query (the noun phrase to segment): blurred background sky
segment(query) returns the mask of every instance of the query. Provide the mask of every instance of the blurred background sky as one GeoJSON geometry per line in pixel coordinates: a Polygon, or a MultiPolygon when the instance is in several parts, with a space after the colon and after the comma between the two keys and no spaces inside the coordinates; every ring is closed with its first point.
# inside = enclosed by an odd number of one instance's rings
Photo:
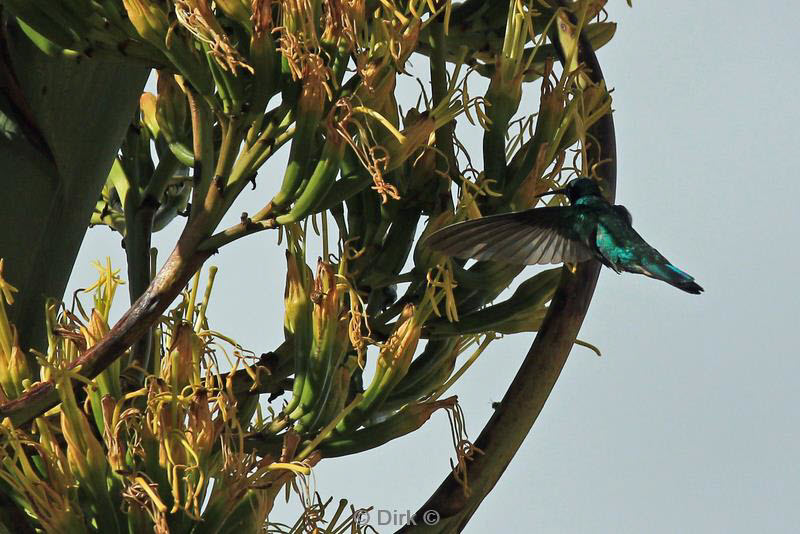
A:
{"type": "MultiPolygon", "coordinates": [[[[602,358],[576,345],[542,415],[509,468],[464,532],[795,532],[800,521],[800,391],[799,308],[800,183],[792,163],[800,153],[798,90],[800,83],[800,6],[793,2],[636,2],[632,10],[621,0],[612,0],[607,7],[611,19],[620,23],[615,38],[597,54],[614,97],[619,166],[617,201],[629,207],[638,231],[673,262],[697,278],[707,292],[696,297],[644,277],[603,271],[580,337],[601,348],[602,358]]],[[[447,474],[452,453],[447,417],[440,411],[417,433],[356,457],[323,461],[315,471],[316,489],[324,496],[345,497],[357,506],[399,511],[416,510],[447,474]]],[[[284,260],[273,234],[264,233],[232,244],[206,264],[220,266],[209,313],[212,326],[258,354],[277,347],[282,339],[284,260]]],[[[464,409],[470,438],[475,439],[491,413],[491,403],[500,399],[531,343],[532,334],[512,336],[493,344],[454,388],[464,409]]],[[[68,290],[88,286],[97,276],[88,263],[112,252],[117,267],[125,263],[118,236],[102,228],[89,231],[68,290]]],[[[260,176],[257,189],[231,210],[233,223],[241,211],[255,212],[278,187],[285,151],[260,176]]],[[[178,227],[157,234],[155,242],[164,258],[177,234],[178,227]]],[[[273,519],[294,522],[300,507],[278,504],[273,519]]],[[[539,81],[529,87],[521,107],[535,110],[539,81]]],[[[480,138],[473,137],[470,141],[479,161],[480,138]]],[[[419,58],[411,58],[418,70],[427,70],[419,58]]],[[[409,90],[416,94],[416,83],[407,78],[409,90]]],[[[123,304],[128,291],[120,291],[118,304],[123,304]]],[[[380,533],[396,530],[376,525],[380,533]]]]}

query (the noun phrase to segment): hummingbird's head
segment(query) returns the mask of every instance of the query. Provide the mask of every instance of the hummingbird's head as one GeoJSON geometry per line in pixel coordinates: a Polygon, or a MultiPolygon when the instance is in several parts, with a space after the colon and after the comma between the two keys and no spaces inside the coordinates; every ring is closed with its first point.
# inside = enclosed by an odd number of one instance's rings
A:
{"type": "Polygon", "coordinates": [[[584,177],[580,177],[569,182],[564,189],[564,193],[569,199],[572,204],[579,199],[588,196],[598,196],[603,197],[597,181],[584,177]]]}
{"type": "Polygon", "coordinates": [[[579,177],[569,182],[564,188],[555,190],[539,195],[540,196],[559,194],[563,194],[567,196],[571,204],[582,198],[589,196],[598,196],[603,197],[597,181],[584,177],[579,177]]]}

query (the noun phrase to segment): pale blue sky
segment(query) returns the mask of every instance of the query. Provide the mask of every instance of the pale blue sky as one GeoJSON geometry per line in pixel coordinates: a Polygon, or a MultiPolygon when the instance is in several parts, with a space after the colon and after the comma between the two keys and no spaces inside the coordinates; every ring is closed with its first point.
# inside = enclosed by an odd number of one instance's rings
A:
{"type": "MultiPolygon", "coordinates": [[[[797,284],[800,236],[799,184],[793,164],[800,145],[798,100],[800,7],[793,2],[638,2],[630,10],[622,0],[612,0],[607,9],[620,26],[614,40],[598,53],[613,95],[619,152],[618,201],[630,209],[638,232],[676,264],[696,277],[707,293],[696,297],[647,278],[604,271],[580,337],[600,347],[603,358],[576,346],[542,414],[511,466],[467,527],[466,532],[794,532],[800,522],[800,421],[799,292],[797,284]]],[[[419,507],[447,473],[451,447],[446,416],[438,412],[420,432],[358,457],[324,461],[316,471],[317,488],[323,496],[346,497],[356,505],[403,511],[419,507]]],[[[282,336],[283,257],[271,236],[263,234],[227,247],[209,263],[221,266],[210,314],[215,327],[258,353],[276,347],[282,336]]],[[[518,335],[494,344],[456,387],[472,438],[476,437],[527,351],[533,335],[518,335]]],[[[94,276],[87,264],[113,247],[121,265],[118,236],[97,228],[89,233],[69,288],[84,286],[94,276]]],[[[231,210],[235,221],[242,210],[254,211],[276,187],[281,175],[274,170],[262,173],[257,191],[231,210]]],[[[275,519],[295,519],[297,508],[277,505],[275,519]]],[[[163,233],[156,240],[165,247],[175,233],[163,233]]]]}

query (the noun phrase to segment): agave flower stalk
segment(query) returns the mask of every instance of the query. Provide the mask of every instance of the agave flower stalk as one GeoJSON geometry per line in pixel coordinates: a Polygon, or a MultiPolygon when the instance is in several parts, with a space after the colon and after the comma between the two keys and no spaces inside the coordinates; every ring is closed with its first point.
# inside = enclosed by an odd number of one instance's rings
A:
{"type": "Polygon", "coordinates": [[[409,304],[405,309],[403,315],[391,336],[381,348],[377,361],[375,374],[360,403],[336,428],[338,433],[343,434],[350,432],[356,429],[380,407],[394,388],[407,373],[421,335],[422,325],[432,310],[430,303],[426,303],[417,308],[409,304]]]}
{"type": "Polygon", "coordinates": [[[495,181],[499,190],[505,188],[506,176],[505,145],[509,122],[518,109],[521,97],[523,76],[531,60],[525,61],[524,48],[529,36],[534,34],[530,9],[520,0],[510,0],[509,5],[503,46],[495,60],[495,70],[484,98],[486,105],[487,128],[483,138],[484,170],[486,177],[495,181]]]}
{"type": "Polygon", "coordinates": [[[169,385],[174,394],[180,393],[183,389],[192,384],[198,384],[200,377],[200,366],[204,345],[203,341],[195,332],[193,327],[189,323],[181,322],[175,326],[175,330],[171,338],[172,344],[167,355],[162,364],[162,376],[169,385]]]}
{"type": "Polygon", "coordinates": [[[451,322],[439,319],[427,323],[423,334],[433,339],[446,338],[457,335],[468,335],[493,332],[508,334],[520,332],[537,330],[546,313],[546,303],[551,300],[561,276],[561,268],[556,268],[541,272],[522,283],[509,299],[472,312],[460,315],[458,322],[451,322]]]}
{"type": "MultiPolygon", "coordinates": [[[[253,27],[249,45],[250,63],[253,69],[253,80],[249,95],[249,115],[252,119],[252,124],[248,138],[248,144],[252,144],[255,136],[263,123],[264,110],[272,97],[279,91],[280,71],[281,61],[271,34],[272,29],[271,18],[268,7],[263,16],[258,17],[255,11],[253,15],[253,27]]],[[[239,3],[241,0],[230,0],[231,3],[239,3]]],[[[254,1],[254,6],[259,3],[254,1]]],[[[260,2],[268,4],[270,2],[260,2]]]]}
{"type": "Polygon", "coordinates": [[[291,337],[295,356],[295,375],[292,399],[284,409],[284,413],[291,414],[300,406],[301,399],[308,373],[307,358],[311,350],[313,333],[312,318],[312,308],[310,296],[312,275],[304,260],[304,255],[295,238],[289,233],[292,250],[287,250],[287,268],[286,287],[284,297],[285,311],[284,327],[287,337],[291,337]]]}
{"type": "Polygon", "coordinates": [[[158,70],[157,77],[157,96],[155,100],[155,119],[159,129],[171,151],[180,162],[188,166],[193,165],[193,156],[190,149],[191,127],[188,101],[185,93],[173,74],[158,70]]]}
{"type": "Polygon", "coordinates": [[[457,401],[456,396],[437,401],[409,404],[384,421],[365,427],[346,436],[333,438],[322,443],[319,450],[324,457],[335,457],[354,454],[375,448],[397,438],[408,434],[420,428],[431,416],[437,410],[455,406],[457,401]]]}
{"type": "Polygon", "coordinates": [[[293,200],[302,181],[306,176],[308,166],[314,151],[316,129],[323,114],[326,95],[326,73],[322,61],[317,55],[307,60],[306,67],[302,74],[302,88],[297,105],[297,119],[288,162],[280,191],[272,198],[272,203],[279,209],[287,205],[293,200]]]}
{"type": "Polygon", "coordinates": [[[412,362],[407,373],[394,389],[387,399],[383,407],[386,412],[398,409],[407,404],[427,397],[445,383],[455,368],[456,360],[460,353],[457,349],[461,338],[457,336],[450,336],[446,338],[427,341],[424,349],[412,362]]]}
{"type": "MultiPolygon", "coordinates": [[[[287,214],[277,216],[275,221],[279,224],[286,224],[302,220],[313,212],[333,186],[340,167],[341,160],[347,145],[336,129],[328,126],[326,140],[321,152],[318,162],[299,195],[297,196],[291,209],[287,214]]],[[[297,137],[293,142],[297,142],[297,137]]]]}
{"type": "MultiPolygon", "coordinates": [[[[104,428],[101,403],[101,399],[107,396],[113,399],[118,399],[122,397],[122,387],[120,377],[121,366],[122,360],[117,360],[95,378],[98,387],[90,389],[89,398],[92,404],[92,410],[97,428],[104,428]]],[[[81,326],[80,329],[85,339],[86,347],[90,348],[111,330],[100,313],[95,308],[91,313],[91,318],[87,327],[81,326]]]]}
{"type": "MultiPolygon", "coordinates": [[[[329,399],[335,378],[335,374],[342,362],[349,347],[348,326],[347,316],[343,307],[343,296],[338,287],[332,267],[325,262],[319,261],[317,273],[311,298],[314,305],[312,313],[313,335],[311,351],[308,357],[308,373],[301,399],[302,416],[294,428],[299,431],[309,431],[317,429],[328,422],[322,419],[322,414],[329,399]]],[[[297,418],[295,414],[289,414],[293,418],[297,418]]]]}

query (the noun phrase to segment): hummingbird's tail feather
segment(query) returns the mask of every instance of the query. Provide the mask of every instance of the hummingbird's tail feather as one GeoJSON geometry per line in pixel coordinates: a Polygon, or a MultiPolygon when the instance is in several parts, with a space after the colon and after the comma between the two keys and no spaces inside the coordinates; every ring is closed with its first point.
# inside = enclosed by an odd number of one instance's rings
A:
{"type": "Polygon", "coordinates": [[[655,279],[661,280],[688,293],[695,294],[699,294],[704,291],[702,287],[694,281],[692,276],[676,267],[661,257],[662,261],[644,261],[642,267],[642,273],[655,279]]]}

